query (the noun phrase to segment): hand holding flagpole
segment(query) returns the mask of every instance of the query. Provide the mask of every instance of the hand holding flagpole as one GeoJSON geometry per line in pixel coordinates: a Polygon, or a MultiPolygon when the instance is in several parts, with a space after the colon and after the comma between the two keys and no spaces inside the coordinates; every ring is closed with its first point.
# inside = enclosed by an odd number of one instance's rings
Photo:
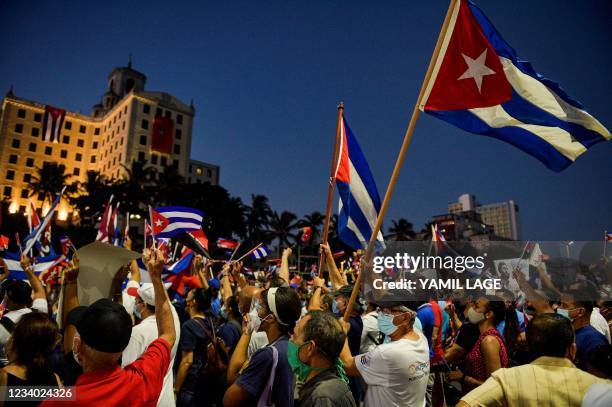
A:
{"type": "MultiPolygon", "coordinates": [[[[344,108],[342,100],[337,107],[338,111],[337,129],[336,133],[329,181],[327,202],[325,220],[323,230],[323,237],[322,244],[328,244],[328,234],[332,208],[335,183],[338,167],[338,162],[339,148],[341,139],[342,127],[342,119],[344,108]]],[[[320,278],[322,275],[322,268],[324,256],[324,253],[320,253],[318,265],[318,274],[320,278]]]]}
{"type": "Polygon", "coordinates": [[[359,291],[361,281],[363,277],[365,265],[368,264],[373,254],[378,234],[380,232],[385,215],[392,196],[395,184],[400,171],[420,112],[419,107],[439,55],[443,40],[446,34],[452,12],[458,0],[451,0],[435,47],[423,82],[407,129],[386,191],[385,196],[378,214],[376,224],[372,232],[366,251],[359,268],[360,272],[356,277],[355,284],[344,315],[343,319],[348,322],[351,313],[359,291]]]}

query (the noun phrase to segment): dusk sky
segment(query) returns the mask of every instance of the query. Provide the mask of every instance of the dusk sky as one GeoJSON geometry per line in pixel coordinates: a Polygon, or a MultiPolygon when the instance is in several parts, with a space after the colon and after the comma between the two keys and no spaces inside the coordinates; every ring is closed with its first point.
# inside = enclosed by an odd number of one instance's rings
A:
{"type": "MultiPolygon", "coordinates": [[[[252,193],[267,195],[275,211],[289,210],[301,216],[314,210],[324,211],[337,114],[336,105],[344,100],[347,118],[369,162],[382,198],[449,2],[445,1],[141,1],[9,1],[0,3],[0,34],[1,38],[0,91],[5,92],[12,83],[16,96],[88,114],[106,89],[106,77],[114,67],[126,65],[129,53],[133,53],[133,67],[147,75],[146,90],[169,92],[188,104],[193,97],[196,109],[191,157],[221,166],[221,184],[248,204],[252,193]]],[[[421,115],[384,226],[403,216],[420,229],[433,215],[446,213],[448,204],[465,192],[474,193],[482,204],[514,199],[519,205],[524,239],[557,240],[601,240],[605,229],[612,230],[612,142],[596,144],[564,172],[554,173],[533,157],[499,140],[467,133],[433,117],[421,115]]],[[[531,61],[537,71],[559,83],[608,129],[612,129],[612,47],[612,1],[482,0],[477,3],[521,58],[531,61]]]]}

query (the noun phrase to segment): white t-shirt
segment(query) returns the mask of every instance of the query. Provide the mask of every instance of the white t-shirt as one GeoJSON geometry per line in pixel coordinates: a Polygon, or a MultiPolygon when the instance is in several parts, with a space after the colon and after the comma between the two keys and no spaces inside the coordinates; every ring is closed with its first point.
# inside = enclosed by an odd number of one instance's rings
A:
{"type": "MultiPolygon", "coordinates": [[[[31,308],[23,308],[16,310],[6,312],[3,316],[11,320],[15,325],[19,322],[23,315],[30,313],[34,310],[43,313],[48,313],[48,302],[44,299],[38,298],[33,300],[31,308]]],[[[8,332],[4,326],[0,325],[0,348],[6,345],[11,334],[12,333],[8,332]]]]}
{"type": "Polygon", "coordinates": [[[264,347],[268,345],[268,339],[266,333],[262,331],[263,332],[254,332],[251,336],[251,338],[248,346],[248,350],[247,354],[249,359],[257,350],[264,347]]]}
{"type": "MultiPolygon", "coordinates": [[[[144,319],[137,325],[133,327],[130,340],[127,346],[123,352],[121,362],[123,367],[133,362],[141,356],[152,342],[158,338],[158,331],[155,314],[144,319]]],[[[158,399],[157,406],[164,407],[170,407],[175,406],[174,394],[173,389],[174,385],[173,372],[173,366],[180,338],[180,329],[181,327],[178,315],[172,305],[170,306],[173,317],[176,339],[172,347],[169,367],[164,377],[162,390],[158,399]]]]}
{"type": "Polygon", "coordinates": [[[377,339],[379,335],[378,318],[377,311],[373,311],[366,314],[361,317],[363,325],[363,327],[361,336],[360,353],[366,353],[374,349],[378,345],[371,338],[377,339]]]}
{"type": "Polygon", "coordinates": [[[429,350],[427,341],[423,334],[417,332],[419,340],[402,339],[377,346],[374,350],[355,357],[356,366],[368,387],[364,402],[364,406],[401,406],[420,407],[425,405],[425,398],[429,373],[429,350]]]}
{"type": "Polygon", "coordinates": [[[594,327],[600,333],[605,336],[609,344],[611,343],[611,338],[610,329],[606,320],[601,314],[599,308],[594,307],[590,318],[590,325],[594,327]]]}

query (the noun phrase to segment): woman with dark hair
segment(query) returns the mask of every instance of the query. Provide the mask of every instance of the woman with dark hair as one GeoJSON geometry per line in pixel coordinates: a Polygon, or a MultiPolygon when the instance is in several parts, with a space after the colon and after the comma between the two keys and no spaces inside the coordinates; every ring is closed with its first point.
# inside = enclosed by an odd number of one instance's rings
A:
{"type": "Polygon", "coordinates": [[[294,402],[294,374],[288,362],[287,354],[289,335],[293,333],[293,329],[301,314],[301,304],[298,294],[294,289],[287,287],[275,287],[264,290],[259,297],[253,299],[247,326],[243,328],[243,333],[234,351],[228,367],[227,382],[232,383],[224,395],[224,405],[228,407],[246,405],[265,405],[292,406],[294,402]],[[256,351],[250,358],[246,367],[248,345],[252,334],[256,331],[265,332],[268,339],[268,345],[256,351]]]}
{"type": "MultiPolygon", "coordinates": [[[[0,387],[5,389],[12,386],[46,386],[61,387],[61,382],[59,378],[52,370],[49,363],[49,357],[60,341],[60,335],[56,324],[49,319],[48,315],[41,313],[30,313],[24,315],[15,326],[7,345],[9,364],[0,371],[0,387]]],[[[4,406],[16,405],[23,406],[38,406],[40,402],[5,401],[4,406]]],[[[6,401],[6,396],[1,399],[6,401]]]]}
{"type": "Polygon", "coordinates": [[[503,300],[494,296],[483,296],[478,299],[468,311],[468,318],[471,323],[477,325],[480,333],[477,341],[465,358],[465,373],[459,373],[459,377],[452,371],[451,380],[460,380],[463,385],[463,391],[465,392],[480,385],[497,369],[507,367],[509,358],[506,343],[495,327],[502,321],[506,322],[505,335],[516,335],[511,343],[515,343],[518,334],[518,322],[514,308],[507,308],[503,300]]]}
{"type": "Polygon", "coordinates": [[[240,338],[242,330],[242,318],[239,309],[237,296],[229,296],[224,301],[224,303],[220,310],[220,317],[223,322],[219,328],[218,335],[223,341],[228,355],[231,355],[240,338]]]}

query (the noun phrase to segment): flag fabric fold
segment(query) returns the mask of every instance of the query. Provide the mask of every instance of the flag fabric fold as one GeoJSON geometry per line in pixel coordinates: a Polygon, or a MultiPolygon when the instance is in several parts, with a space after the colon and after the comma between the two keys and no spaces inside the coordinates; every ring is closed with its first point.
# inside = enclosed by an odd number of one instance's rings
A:
{"type": "MultiPolygon", "coordinates": [[[[380,198],[371,172],[365,157],[344,116],[341,117],[341,134],[338,161],[336,172],[336,183],[340,197],[340,207],[338,219],[339,239],[355,250],[363,248],[364,243],[369,241],[376,223],[381,204],[380,198]]],[[[377,241],[383,242],[382,234],[378,232],[377,241]]]]}

